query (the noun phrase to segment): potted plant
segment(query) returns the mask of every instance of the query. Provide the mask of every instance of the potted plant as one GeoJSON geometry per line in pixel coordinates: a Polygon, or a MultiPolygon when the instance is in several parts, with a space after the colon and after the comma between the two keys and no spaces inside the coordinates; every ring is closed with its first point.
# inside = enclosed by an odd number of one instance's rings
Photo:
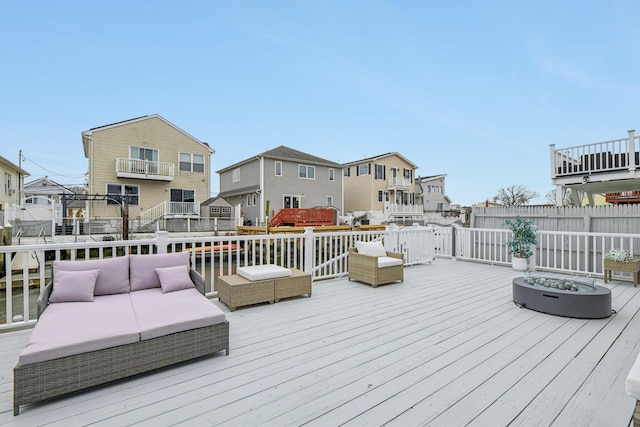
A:
{"type": "Polygon", "coordinates": [[[512,265],[515,271],[527,271],[528,260],[533,254],[531,249],[531,245],[536,245],[537,243],[533,221],[524,219],[517,215],[514,221],[508,220],[505,222],[511,229],[513,234],[512,239],[508,243],[509,248],[512,255],[512,265]]]}

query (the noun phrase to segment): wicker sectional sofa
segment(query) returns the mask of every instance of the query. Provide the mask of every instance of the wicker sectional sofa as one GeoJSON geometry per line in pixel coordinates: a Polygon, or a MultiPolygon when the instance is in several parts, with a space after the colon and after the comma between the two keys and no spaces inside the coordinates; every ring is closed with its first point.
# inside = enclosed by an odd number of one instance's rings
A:
{"type": "Polygon", "coordinates": [[[20,406],[110,382],[224,350],[229,355],[229,325],[224,313],[204,296],[204,282],[201,276],[189,267],[189,253],[146,255],[132,255],[114,258],[82,261],[55,261],[53,267],[53,281],[46,286],[38,299],[38,320],[14,370],[14,415],[18,415],[20,406]]]}

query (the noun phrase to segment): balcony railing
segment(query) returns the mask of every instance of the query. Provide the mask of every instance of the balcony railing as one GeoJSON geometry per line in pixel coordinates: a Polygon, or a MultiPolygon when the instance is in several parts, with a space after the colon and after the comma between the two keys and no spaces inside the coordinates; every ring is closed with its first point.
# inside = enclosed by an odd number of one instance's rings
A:
{"type": "Polygon", "coordinates": [[[116,158],[116,171],[117,177],[122,178],[143,179],[165,181],[172,181],[174,177],[174,163],[144,160],[129,158],[116,158]]]}
{"type": "Polygon", "coordinates": [[[626,138],[559,149],[551,144],[551,174],[552,178],[575,175],[586,175],[601,172],[626,171],[640,169],[640,137],[635,136],[635,131],[629,131],[629,136],[626,138]]]}
{"type": "Polygon", "coordinates": [[[389,177],[388,189],[400,189],[407,190],[412,188],[412,180],[407,178],[401,177],[389,177]]]}

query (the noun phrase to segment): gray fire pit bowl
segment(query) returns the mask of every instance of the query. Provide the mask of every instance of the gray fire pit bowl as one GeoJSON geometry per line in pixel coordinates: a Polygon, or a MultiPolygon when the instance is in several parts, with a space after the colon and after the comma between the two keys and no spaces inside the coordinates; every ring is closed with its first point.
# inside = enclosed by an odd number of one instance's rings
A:
{"type": "Polygon", "coordinates": [[[596,285],[594,290],[586,292],[576,292],[526,284],[524,278],[514,278],[513,283],[513,300],[515,304],[533,310],[545,313],[567,317],[593,319],[609,317],[612,313],[611,304],[611,289],[596,285]]]}

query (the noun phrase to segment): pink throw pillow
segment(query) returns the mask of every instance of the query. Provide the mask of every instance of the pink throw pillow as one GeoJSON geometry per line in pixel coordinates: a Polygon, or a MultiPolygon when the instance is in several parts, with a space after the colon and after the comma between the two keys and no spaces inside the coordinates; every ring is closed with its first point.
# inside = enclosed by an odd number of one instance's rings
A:
{"type": "Polygon", "coordinates": [[[179,290],[194,288],[194,285],[189,275],[189,270],[186,265],[177,266],[164,268],[156,268],[155,270],[159,278],[161,288],[163,293],[171,292],[179,290]]]}
{"type": "Polygon", "coordinates": [[[100,270],[86,270],[84,271],[60,271],[54,274],[53,290],[49,298],[49,303],[74,302],[92,302],[94,299],[94,291],[96,280],[100,270]]]}

